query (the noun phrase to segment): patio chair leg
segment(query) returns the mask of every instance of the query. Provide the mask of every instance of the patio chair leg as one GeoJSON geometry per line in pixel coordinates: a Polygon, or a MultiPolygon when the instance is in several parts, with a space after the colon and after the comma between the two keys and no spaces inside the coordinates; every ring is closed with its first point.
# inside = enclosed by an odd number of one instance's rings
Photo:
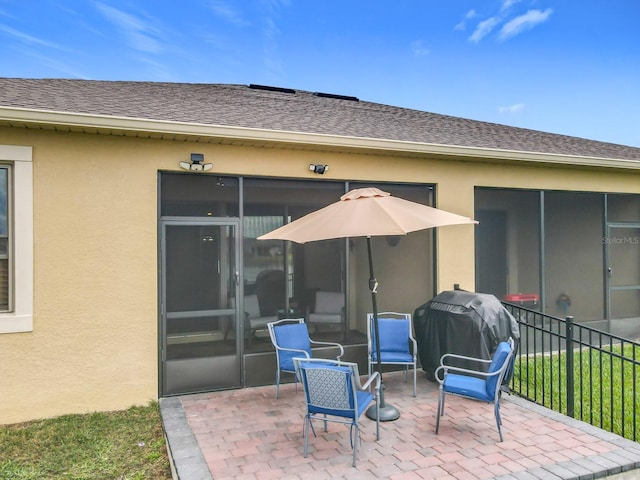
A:
{"type": "Polygon", "coordinates": [[[413,396],[416,397],[417,395],[416,386],[417,382],[416,369],[414,364],[413,373],[413,396]]]}
{"type": "Polygon", "coordinates": [[[357,440],[358,431],[358,427],[356,423],[351,423],[350,428],[350,434],[349,432],[350,438],[350,444],[353,449],[355,447],[355,443],[357,440]]]}
{"type": "Polygon", "coordinates": [[[358,446],[359,429],[356,423],[355,428],[355,437],[357,437],[353,439],[353,459],[352,466],[355,467],[356,465],[357,450],[358,446]]]}
{"type": "Polygon", "coordinates": [[[494,411],[496,419],[497,426],[500,439],[501,443],[503,440],[503,438],[501,430],[501,418],[499,410],[499,404],[500,403],[496,402],[494,407],[494,411]]]}
{"type": "Polygon", "coordinates": [[[310,427],[315,437],[315,431],[313,430],[313,426],[311,422],[311,418],[308,414],[306,417],[305,415],[304,434],[304,457],[307,458],[308,454],[309,432],[310,427]]]}
{"type": "Polygon", "coordinates": [[[379,397],[376,393],[376,440],[380,440],[380,414],[379,403],[380,405],[379,398],[379,397]]]}
{"type": "Polygon", "coordinates": [[[439,424],[440,418],[443,414],[444,410],[444,393],[442,389],[440,389],[438,401],[438,405],[436,415],[436,428],[435,433],[438,434],[439,428],[439,424]]]}
{"type": "Polygon", "coordinates": [[[275,384],[276,389],[276,393],[275,398],[278,399],[279,390],[280,376],[280,372],[278,368],[276,371],[276,386],[275,384]]]}

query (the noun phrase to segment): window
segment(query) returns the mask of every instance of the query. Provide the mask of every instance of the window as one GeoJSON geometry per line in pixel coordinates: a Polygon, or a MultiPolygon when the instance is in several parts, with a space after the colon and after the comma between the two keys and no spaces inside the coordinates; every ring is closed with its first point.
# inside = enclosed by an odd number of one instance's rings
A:
{"type": "Polygon", "coordinates": [[[0,145],[0,333],[28,332],[33,330],[33,184],[32,147],[0,145]]]}
{"type": "Polygon", "coordinates": [[[0,165],[0,312],[6,312],[10,311],[12,306],[10,302],[11,297],[10,286],[11,285],[9,276],[10,268],[9,220],[9,207],[10,187],[9,183],[10,169],[9,165],[0,165]]]}

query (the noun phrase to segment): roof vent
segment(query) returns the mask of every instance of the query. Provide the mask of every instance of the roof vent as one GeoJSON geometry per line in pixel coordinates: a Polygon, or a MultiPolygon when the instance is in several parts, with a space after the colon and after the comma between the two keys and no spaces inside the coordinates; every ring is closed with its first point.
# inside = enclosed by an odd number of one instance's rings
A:
{"type": "Polygon", "coordinates": [[[359,100],[358,98],[354,96],[350,96],[334,94],[318,92],[314,92],[313,95],[316,96],[324,98],[340,99],[341,100],[353,101],[358,102],[359,100]]]}
{"type": "Polygon", "coordinates": [[[261,90],[271,91],[276,92],[292,94],[295,94],[295,90],[287,88],[269,86],[254,84],[249,84],[248,87],[252,89],[261,90]]]}

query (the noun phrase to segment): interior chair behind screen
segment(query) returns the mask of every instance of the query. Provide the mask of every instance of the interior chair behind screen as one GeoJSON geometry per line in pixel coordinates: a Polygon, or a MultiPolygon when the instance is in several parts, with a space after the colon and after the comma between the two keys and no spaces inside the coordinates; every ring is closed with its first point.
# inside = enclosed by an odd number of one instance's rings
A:
{"type": "MultiPolygon", "coordinates": [[[[298,319],[285,319],[268,323],[268,329],[271,340],[276,350],[276,358],[277,362],[276,371],[276,398],[278,398],[280,378],[280,372],[295,374],[295,369],[293,361],[294,357],[312,358],[312,345],[323,346],[329,346],[337,348],[340,353],[335,357],[338,361],[344,354],[343,346],[337,343],[314,341],[310,339],[307,326],[304,322],[304,318],[298,319]]],[[[297,387],[298,376],[294,374],[294,381],[297,387]]]]}
{"type": "MultiPolygon", "coordinates": [[[[394,365],[405,365],[407,380],[410,365],[413,367],[413,396],[416,396],[417,343],[411,332],[411,315],[406,313],[384,312],[378,314],[378,320],[381,356],[381,364],[394,365]]],[[[374,322],[373,314],[369,313],[367,317],[368,349],[368,370],[370,375],[377,364],[377,352],[375,343],[374,322]]]]}
{"type": "Polygon", "coordinates": [[[313,312],[308,313],[308,323],[315,326],[320,325],[338,325],[342,331],[343,339],[346,334],[344,327],[344,294],[340,292],[317,291],[315,295],[315,300],[313,312]]]}
{"type": "Polygon", "coordinates": [[[266,316],[262,316],[261,313],[257,294],[255,294],[244,296],[244,303],[246,326],[249,332],[249,343],[251,343],[256,331],[259,330],[266,330],[268,323],[278,320],[276,315],[266,316]]]}
{"type": "Polygon", "coordinates": [[[255,292],[258,299],[261,316],[277,316],[277,311],[285,308],[286,290],[286,278],[284,270],[268,269],[258,273],[255,282],[255,292]]]}
{"type": "Polygon", "coordinates": [[[308,456],[309,428],[317,436],[311,420],[321,420],[324,424],[324,432],[328,431],[327,422],[335,422],[350,425],[350,439],[353,452],[353,459],[352,466],[356,466],[357,449],[361,436],[358,420],[372,401],[376,401],[376,440],[379,440],[379,405],[380,375],[376,372],[368,378],[364,384],[361,384],[357,363],[334,361],[319,359],[294,358],[294,363],[304,389],[306,404],[306,411],[304,419],[304,458],[308,456]]]}
{"type": "Polygon", "coordinates": [[[508,342],[500,342],[491,360],[482,359],[452,354],[446,354],[441,357],[440,365],[435,371],[436,378],[440,385],[438,402],[436,426],[436,434],[438,434],[440,417],[444,414],[445,394],[452,394],[488,403],[494,403],[494,412],[500,440],[504,441],[501,430],[500,401],[500,388],[506,373],[511,366],[514,349],[514,341],[510,338],[508,342]],[[478,365],[488,364],[489,368],[485,371],[457,367],[451,364],[457,360],[477,362],[478,365]]]}

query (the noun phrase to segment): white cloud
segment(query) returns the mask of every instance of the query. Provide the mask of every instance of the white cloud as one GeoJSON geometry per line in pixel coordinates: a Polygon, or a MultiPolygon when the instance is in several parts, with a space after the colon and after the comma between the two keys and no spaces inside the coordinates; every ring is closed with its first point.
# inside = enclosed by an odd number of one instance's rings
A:
{"type": "Polygon", "coordinates": [[[65,50],[60,46],[56,44],[25,33],[7,26],[0,24],[0,32],[3,32],[9,36],[15,38],[23,43],[45,47],[47,47],[61,50],[65,50]]]}
{"type": "Polygon", "coordinates": [[[430,54],[430,49],[427,48],[421,40],[418,40],[411,43],[411,49],[414,55],[414,56],[419,57],[426,56],[430,54]]]}
{"type": "Polygon", "coordinates": [[[509,106],[503,107],[499,107],[498,112],[501,114],[515,114],[525,109],[525,104],[519,103],[520,104],[516,104],[509,106]]]}
{"type": "Polygon", "coordinates": [[[492,17],[479,23],[476,28],[472,35],[469,37],[469,41],[477,43],[485,36],[491,32],[499,22],[499,19],[496,17],[492,17]]]}
{"type": "Polygon", "coordinates": [[[501,5],[501,10],[502,12],[508,9],[513,5],[520,2],[522,0],[504,0],[502,6],[501,5]]]}
{"type": "Polygon", "coordinates": [[[46,70],[43,70],[47,72],[51,69],[52,73],[47,73],[42,76],[60,76],[58,72],[61,72],[63,77],[68,78],[79,78],[87,80],[91,78],[77,70],[70,64],[58,59],[55,55],[51,55],[46,52],[37,51],[27,47],[23,47],[16,50],[25,58],[30,58],[46,70]]]}
{"type": "MultiPolygon", "coordinates": [[[[544,10],[538,9],[530,9],[526,13],[517,16],[505,23],[499,31],[497,39],[502,42],[527,30],[531,29],[540,24],[547,21],[553,12],[551,8],[544,10]]],[[[477,43],[492,32],[497,26],[505,21],[511,8],[523,0],[502,0],[499,12],[488,18],[479,22],[473,32],[468,38],[469,42],[477,43]]],[[[478,16],[474,10],[470,10],[464,20],[455,26],[455,30],[466,30],[466,21],[478,16]]]]}
{"type": "Polygon", "coordinates": [[[278,25],[280,10],[291,5],[290,1],[286,0],[263,0],[261,4],[265,12],[263,20],[264,26],[262,30],[263,38],[263,53],[264,51],[263,61],[268,73],[278,81],[286,74],[286,68],[280,56],[280,44],[279,46],[280,29],[278,25]]]}
{"type": "Polygon", "coordinates": [[[458,30],[463,31],[466,29],[466,21],[472,19],[477,15],[475,10],[472,9],[467,12],[463,20],[457,24],[454,28],[454,30],[458,30]]]}
{"type": "Polygon", "coordinates": [[[550,7],[544,11],[537,9],[527,11],[526,13],[515,18],[506,23],[501,29],[498,36],[498,41],[503,41],[532,28],[548,20],[553,11],[550,7]]]}
{"type": "Polygon", "coordinates": [[[291,6],[291,1],[289,0],[262,0],[262,3],[269,9],[276,9],[282,7],[287,7],[291,6]]]}
{"type": "Polygon", "coordinates": [[[233,24],[237,26],[246,26],[250,23],[245,19],[240,11],[233,6],[226,2],[215,0],[209,3],[209,7],[216,16],[220,18],[229,23],[233,24]]]}
{"type": "Polygon", "coordinates": [[[154,27],[146,22],[132,15],[112,7],[100,2],[94,2],[99,12],[118,28],[122,30],[128,39],[131,46],[135,49],[143,52],[152,53],[159,53],[163,50],[161,45],[156,38],[158,34],[158,30],[154,27]]]}

